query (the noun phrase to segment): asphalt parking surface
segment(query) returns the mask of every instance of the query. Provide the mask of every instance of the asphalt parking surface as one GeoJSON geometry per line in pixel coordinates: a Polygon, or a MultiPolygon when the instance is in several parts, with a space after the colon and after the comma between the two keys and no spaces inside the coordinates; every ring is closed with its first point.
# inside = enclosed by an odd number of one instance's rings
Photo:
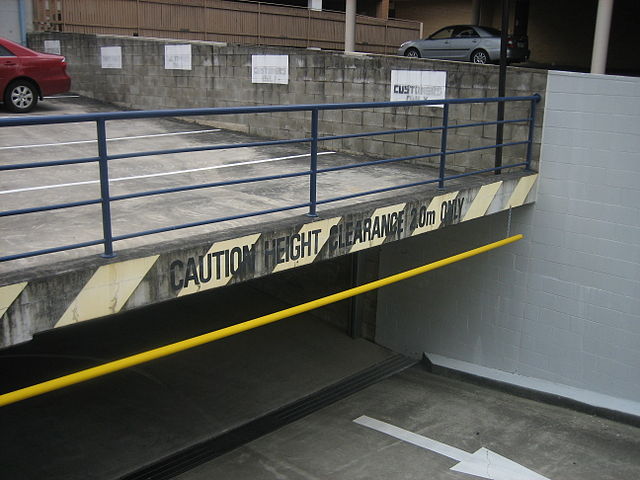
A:
{"type": "MultiPolygon", "coordinates": [[[[288,145],[262,146],[176,154],[168,154],[113,160],[109,162],[110,194],[114,196],[247,178],[287,174],[309,171],[309,143],[288,145]]],[[[309,178],[305,176],[179,192],[112,202],[113,235],[127,235],[180,224],[192,223],[309,202],[309,178]]],[[[6,171],[0,177],[0,199],[3,211],[82,201],[100,198],[99,172],[97,162],[6,171]]],[[[99,204],[0,218],[0,250],[6,255],[49,248],[58,245],[95,241],[102,238],[101,212],[99,204]]],[[[253,142],[265,140],[172,118],[107,121],[108,153],[114,154],[253,142]]],[[[95,123],[80,123],[8,127],[0,128],[0,165],[95,157],[97,152],[95,123]]],[[[433,178],[435,171],[404,163],[371,166],[322,174],[318,176],[318,201],[433,178]]],[[[124,240],[116,243],[115,249],[129,248],[269,221],[304,216],[309,210],[305,207],[258,217],[240,218],[223,222],[124,240]]],[[[113,111],[113,106],[78,97],[63,96],[42,102],[34,112],[38,115],[61,115],[113,111]]],[[[82,249],[13,261],[0,265],[0,273],[36,265],[101,253],[101,245],[82,249]]],[[[318,159],[319,168],[357,163],[365,159],[321,149],[318,159]]],[[[319,206],[317,212],[369,200],[373,197],[362,197],[319,206]]],[[[395,197],[398,192],[386,192],[374,198],[395,197]]]]}

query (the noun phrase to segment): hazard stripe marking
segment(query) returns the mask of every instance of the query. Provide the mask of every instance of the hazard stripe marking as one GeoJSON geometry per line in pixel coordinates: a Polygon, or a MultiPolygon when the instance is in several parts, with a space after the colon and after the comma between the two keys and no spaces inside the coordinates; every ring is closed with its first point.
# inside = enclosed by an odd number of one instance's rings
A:
{"type": "Polygon", "coordinates": [[[538,177],[538,175],[536,174],[521,178],[518,182],[508,202],[507,207],[517,207],[523,205],[527,197],[538,177]]]}
{"type": "Polygon", "coordinates": [[[508,179],[457,191],[443,192],[434,198],[422,197],[373,210],[369,206],[343,215],[301,224],[277,227],[282,230],[260,232],[214,243],[208,242],[148,257],[85,269],[81,271],[38,280],[42,287],[26,282],[0,286],[0,316],[6,317],[10,311],[16,315],[33,316],[32,323],[37,331],[67,325],[117,313],[126,309],[192,294],[314,263],[321,259],[333,258],[421,234],[511,208],[535,200],[535,188],[538,174],[508,179]],[[65,312],[60,316],[30,311],[28,305],[45,300],[57,281],[69,283],[67,293],[59,297],[54,312],[65,312]]]}
{"type": "Polygon", "coordinates": [[[478,193],[464,216],[463,221],[467,221],[484,216],[495,197],[503,182],[499,181],[488,185],[483,185],[480,189],[478,193]]]}
{"type": "MultiPolygon", "coordinates": [[[[380,222],[386,215],[391,215],[395,212],[403,212],[407,203],[402,203],[386,207],[376,209],[370,217],[371,223],[380,222]]],[[[372,239],[356,243],[350,248],[349,253],[351,253],[363,250],[383,244],[387,237],[388,236],[380,235],[372,239]]],[[[382,227],[378,225],[378,230],[381,231],[382,227]]],[[[371,228],[372,232],[375,228],[372,224],[371,228]]]]}
{"type": "Polygon", "coordinates": [[[55,325],[55,328],[119,312],[141,282],[147,273],[157,260],[159,255],[100,266],[55,325]]]}
{"type": "Polygon", "coordinates": [[[234,273],[233,268],[239,269],[241,261],[248,260],[243,257],[244,252],[251,251],[255,252],[255,245],[261,235],[257,233],[238,238],[231,239],[214,243],[203,258],[203,266],[207,266],[206,272],[200,271],[203,270],[202,266],[198,265],[200,275],[206,275],[211,277],[208,281],[185,281],[186,285],[178,292],[177,296],[179,297],[227,285],[233,277],[234,273]],[[241,258],[240,262],[236,262],[238,256],[241,258]],[[243,252],[236,255],[235,252],[243,252]]]}
{"type": "Polygon", "coordinates": [[[433,230],[440,228],[442,223],[441,212],[441,207],[442,203],[446,202],[450,202],[454,200],[458,195],[460,191],[456,191],[434,197],[431,201],[427,209],[429,211],[435,211],[435,223],[431,224],[425,224],[424,226],[416,228],[410,235],[413,236],[427,232],[433,230]]]}
{"type": "MultiPolygon", "coordinates": [[[[328,240],[330,236],[331,228],[335,226],[341,221],[342,217],[335,217],[328,219],[322,220],[306,224],[300,229],[297,235],[297,245],[291,244],[290,249],[305,248],[301,243],[306,239],[307,242],[314,242],[308,253],[304,252],[295,260],[291,259],[282,263],[278,263],[272,271],[273,273],[292,268],[313,263],[328,240]],[[311,239],[312,232],[315,233],[311,239]]],[[[287,256],[290,258],[292,252],[287,256]]],[[[292,238],[289,242],[294,242],[292,238]]]]}
{"type": "Polygon", "coordinates": [[[23,282],[21,283],[0,287],[0,317],[2,317],[7,311],[22,292],[26,286],[28,282],[23,282]]]}

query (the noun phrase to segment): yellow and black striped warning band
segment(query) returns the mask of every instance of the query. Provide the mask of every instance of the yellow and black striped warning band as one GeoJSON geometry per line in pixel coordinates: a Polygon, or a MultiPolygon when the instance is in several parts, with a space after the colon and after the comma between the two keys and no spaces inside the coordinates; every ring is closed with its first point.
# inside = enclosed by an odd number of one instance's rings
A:
{"type": "MultiPolygon", "coordinates": [[[[59,314],[46,322],[52,327],[58,327],[117,313],[124,310],[220,287],[239,281],[266,275],[378,246],[390,242],[418,235],[452,224],[475,219],[493,213],[520,206],[534,198],[533,187],[539,175],[534,174],[514,180],[499,181],[471,189],[443,193],[425,201],[405,202],[382,207],[373,210],[311,221],[285,232],[262,232],[213,243],[207,247],[200,247],[103,265],[87,275],[88,279],[67,297],[60,298],[59,314]]],[[[29,290],[29,282],[0,287],[0,316],[10,315],[21,310],[21,300],[29,290]]],[[[10,338],[10,344],[29,338],[10,338]]],[[[42,321],[30,323],[42,325],[42,321]]]]}

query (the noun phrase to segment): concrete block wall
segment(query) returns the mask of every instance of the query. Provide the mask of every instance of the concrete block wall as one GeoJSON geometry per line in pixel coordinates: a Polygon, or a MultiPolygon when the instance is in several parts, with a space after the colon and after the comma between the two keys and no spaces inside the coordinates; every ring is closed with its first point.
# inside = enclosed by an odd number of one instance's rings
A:
{"type": "MultiPolygon", "coordinates": [[[[41,50],[45,39],[60,39],[62,52],[68,59],[73,91],[127,108],[142,109],[207,107],[226,107],[258,105],[332,103],[386,101],[390,99],[391,70],[434,70],[447,72],[447,98],[497,97],[498,66],[481,65],[368,54],[346,55],[334,52],[284,48],[237,46],[207,42],[192,42],[192,70],[164,70],[164,44],[188,43],[184,41],[95,35],[38,33],[30,36],[31,47],[41,50]],[[251,58],[252,54],[285,54],[289,56],[289,84],[254,84],[251,80],[251,58]],[[123,69],[102,69],[99,49],[104,46],[122,46],[123,69]]],[[[328,111],[320,114],[321,135],[335,135],[392,129],[437,126],[442,124],[442,107],[416,107],[367,110],[328,111]]],[[[322,148],[378,157],[419,155],[440,150],[440,132],[422,132],[321,142],[322,148]]],[[[270,138],[305,138],[310,132],[310,113],[283,113],[217,118],[215,125],[270,138]]],[[[547,72],[510,68],[507,95],[544,94],[547,72]]],[[[450,130],[449,149],[462,149],[495,143],[495,126],[450,130]]],[[[454,124],[496,119],[496,104],[452,106],[450,116],[454,124]]],[[[478,153],[449,156],[448,166],[460,170],[493,167],[493,150],[478,153]]],[[[523,124],[507,124],[505,128],[505,141],[526,139],[528,132],[523,124]]],[[[528,105],[519,103],[507,108],[507,118],[522,118],[528,116],[528,105]]],[[[504,149],[505,162],[523,159],[525,147],[521,145],[504,149]]],[[[539,156],[539,133],[534,151],[534,160],[539,156]]],[[[432,159],[421,163],[435,164],[436,160],[432,159]]],[[[541,110],[537,122],[541,126],[541,110]]]]}
{"type": "MultiPolygon", "coordinates": [[[[526,239],[515,244],[380,291],[378,301],[377,342],[417,357],[425,352],[617,398],[640,402],[640,138],[640,79],[550,71],[548,84],[537,203],[512,211],[511,233],[525,233],[526,239]]],[[[504,213],[462,224],[382,248],[380,274],[386,275],[496,240],[507,235],[508,215],[504,213]]]]}

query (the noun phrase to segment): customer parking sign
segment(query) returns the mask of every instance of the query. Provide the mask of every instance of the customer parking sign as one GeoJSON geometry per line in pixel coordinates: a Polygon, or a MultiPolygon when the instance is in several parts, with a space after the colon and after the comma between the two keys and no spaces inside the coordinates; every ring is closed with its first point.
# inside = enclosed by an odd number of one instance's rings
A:
{"type": "MultiPolygon", "coordinates": [[[[390,101],[433,100],[446,98],[446,71],[423,71],[391,70],[391,84],[390,101]]],[[[441,107],[443,105],[433,105],[441,107]]]]}

